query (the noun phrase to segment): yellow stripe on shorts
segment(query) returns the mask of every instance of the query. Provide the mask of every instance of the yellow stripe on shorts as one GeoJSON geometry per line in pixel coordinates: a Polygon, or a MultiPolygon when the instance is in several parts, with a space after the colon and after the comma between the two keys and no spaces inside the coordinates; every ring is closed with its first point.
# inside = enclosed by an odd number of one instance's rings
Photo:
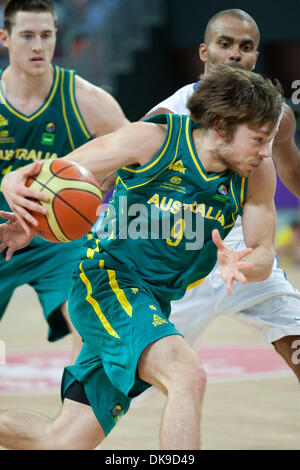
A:
{"type": "Polygon", "coordinates": [[[101,240],[97,239],[96,240],[96,247],[95,249],[89,248],[88,249],[86,254],[87,258],[91,259],[95,258],[94,257],[95,252],[99,252],[99,241],[101,240]]]}
{"type": "Polygon", "coordinates": [[[205,279],[205,277],[189,285],[188,286],[186,290],[192,289],[193,288],[201,284],[205,279]]]}
{"type": "Polygon", "coordinates": [[[116,279],[116,272],[113,270],[107,270],[108,275],[109,279],[109,283],[111,288],[115,294],[120,304],[127,314],[131,317],[132,317],[132,307],[127,298],[123,289],[120,289],[120,288],[116,279]]]}
{"type": "Polygon", "coordinates": [[[86,300],[92,307],[99,318],[102,324],[105,329],[110,335],[114,337],[119,338],[118,334],[115,331],[111,326],[110,324],[102,312],[98,303],[92,296],[92,287],[90,282],[83,270],[82,265],[82,261],[80,265],[80,270],[81,272],[80,277],[82,281],[85,285],[87,289],[87,293],[86,300]]]}

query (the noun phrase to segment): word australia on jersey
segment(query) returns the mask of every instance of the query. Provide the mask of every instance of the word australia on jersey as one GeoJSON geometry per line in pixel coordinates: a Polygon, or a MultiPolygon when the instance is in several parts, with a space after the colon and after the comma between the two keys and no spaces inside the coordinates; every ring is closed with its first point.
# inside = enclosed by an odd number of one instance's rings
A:
{"type": "Polygon", "coordinates": [[[150,162],[140,167],[124,167],[117,172],[115,190],[100,228],[85,248],[82,267],[88,269],[100,261],[105,269],[118,270],[140,279],[140,283],[145,282],[155,294],[168,301],[182,297],[187,288],[202,281],[215,265],[217,249],[211,239],[212,229],[218,229],[223,239],[229,233],[242,209],[246,194],[247,180],[228,170],[221,173],[207,174],[195,149],[192,136],[193,128],[200,127],[187,116],[170,114],[162,114],[148,118],[148,122],[167,124],[167,133],[163,146],[150,162]]]}
{"type": "MultiPolygon", "coordinates": [[[[0,183],[5,174],[16,169],[38,160],[62,157],[91,139],[91,135],[86,127],[76,102],[75,93],[75,71],[67,70],[54,65],[53,83],[47,98],[39,109],[29,116],[23,114],[12,106],[5,97],[5,91],[0,85],[0,183]]],[[[0,192],[0,201],[1,209],[8,209],[7,203],[0,192]]],[[[0,69],[0,82],[4,70],[0,69]]]]}

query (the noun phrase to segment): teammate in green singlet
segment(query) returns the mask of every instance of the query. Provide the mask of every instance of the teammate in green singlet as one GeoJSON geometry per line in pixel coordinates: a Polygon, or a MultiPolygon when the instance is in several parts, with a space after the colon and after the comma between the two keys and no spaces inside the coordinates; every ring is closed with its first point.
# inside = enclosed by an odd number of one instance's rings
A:
{"type": "MultiPolygon", "coordinates": [[[[62,157],[96,136],[115,131],[127,121],[117,103],[108,93],[77,76],[75,71],[61,68],[52,63],[56,39],[56,14],[49,0],[9,0],[6,5],[4,13],[4,29],[0,31],[0,41],[9,51],[9,66],[0,70],[0,183],[5,174],[38,160],[62,157]]],[[[0,318],[2,317],[15,288],[24,284],[30,284],[38,294],[44,313],[49,325],[49,340],[54,341],[64,336],[72,329],[74,336],[75,358],[81,347],[81,341],[68,319],[66,300],[74,264],[81,241],[64,245],[54,244],[35,238],[28,248],[18,252],[10,263],[6,263],[4,257],[0,259],[1,280],[0,303],[0,318]]],[[[0,209],[7,210],[7,204],[0,191],[0,209]]]]}
{"type": "MultiPolygon", "coordinates": [[[[271,157],[272,142],[277,131],[283,100],[273,84],[257,74],[223,65],[214,67],[204,76],[188,103],[191,117],[163,114],[144,122],[130,124],[114,133],[88,143],[64,158],[86,165],[100,181],[113,171],[117,171],[115,191],[100,231],[83,246],[80,263],[74,274],[69,298],[70,318],[85,342],[75,364],[65,369],[62,384],[63,407],[60,416],[53,421],[33,413],[18,411],[0,413],[0,444],[7,448],[54,449],[93,449],[109,432],[129,407],[131,399],[153,385],[160,389],[167,397],[160,430],[160,448],[165,449],[198,449],[200,445],[200,422],[206,375],[199,359],[169,320],[170,301],[183,295],[188,286],[202,280],[210,271],[218,258],[221,268],[221,275],[231,295],[233,282],[261,281],[267,278],[273,265],[276,216],[274,197],[276,183],[275,172],[271,157]],[[237,215],[242,213],[246,249],[238,252],[230,251],[221,241],[233,226],[237,215]]],[[[3,181],[4,194],[14,211],[28,220],[28,209],[36,204],[25,199],[20,203],[13,190],[37,199],[41,194],[24,187],[25,170],[8,174],[3,181]]],[[[33,174],[37,170],[32,164],[29,169],[33,174]]]]}

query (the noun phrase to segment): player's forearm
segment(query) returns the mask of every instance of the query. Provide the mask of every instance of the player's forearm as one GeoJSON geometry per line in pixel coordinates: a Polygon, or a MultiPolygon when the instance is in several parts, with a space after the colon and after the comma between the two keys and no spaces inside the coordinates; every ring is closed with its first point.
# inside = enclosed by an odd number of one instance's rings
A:
{"type": "Polygon", "coordinates": [[[262,281],[268,278],[271,273],[274,260],[275,253],[273,248],[264,246],[257,246],[252,253],[242,260],[249,262],[253,264],[253,269],[241,270],[248,282],[255,282],[262,281]]]}
{"type": "Polygon", "coordinates": [[[97,179],[106,175],[117,169],[121,166],[121,159],[119,163],[118,159],[112,157],[111,153],[106,149],[106,145],[102,142],[103,138],[99,138],[85,144],[79,148],[75,150],[63,158],[65,160],[70,160],[83,166],[93,173],[93,174],[97,179]]]}

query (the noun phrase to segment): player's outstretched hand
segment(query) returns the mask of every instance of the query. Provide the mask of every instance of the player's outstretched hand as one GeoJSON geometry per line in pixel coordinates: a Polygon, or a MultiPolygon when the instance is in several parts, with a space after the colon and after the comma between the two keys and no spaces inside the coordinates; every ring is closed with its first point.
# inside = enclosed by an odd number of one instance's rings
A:
{"type": "Polygon", "coordinates": [[[0,253],[7,249],[6,257],[6,261],[10,261],[15,251],[25,247],[29,244],[33,237],[33,234],[25,232],[23,228],[17,219],[16,215],[10,212],[0,211],[0,217],[1,217],[9,221],[0,225],[0,253]]]}
{"type": "Polygon", "coordinates": [[[48,201],[49,197],[41,192],[30,189],[26,186],[26,182],[29,176],[33,176],[39,173],[42,162],[34,162],[33,164],[27,165],[23,168],[6,174],[2,181],[1,187],[5,198],[20,224],[28,235],[30,234],[30,224],[37,227],[38,223],[31,213],[32,212],[37,212],[42,214],[46,214],[47,210],[40,204],[33,199],[39,199],[43,201],[48,201]]]}
{"type": "Polygon", "coordinates": [[[243,284],[247,284],[247,280],[241,270],[253,268],[253,264],[243,260],[243,258],[250,254],[253,251],[250,247],[240,251],[233,251],[228,248],[223,242],[220,235],[218,230],[212,230],[212,239],[218,249],[217,255],[218,261],[221,267],[221,271],[220,275],[226,285],[228,295],[231,295],[233,287],[234,281],[238,281],[243,284]]]}

